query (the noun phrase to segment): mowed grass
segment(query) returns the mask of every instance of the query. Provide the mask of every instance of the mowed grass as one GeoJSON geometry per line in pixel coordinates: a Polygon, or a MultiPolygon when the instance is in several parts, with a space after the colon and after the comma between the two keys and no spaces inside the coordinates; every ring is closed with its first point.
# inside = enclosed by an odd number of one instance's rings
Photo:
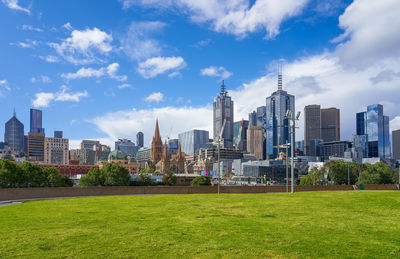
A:
{"type": "Polygon", "coordinates": [[[184,257],[207,258],[263,258],[267,257],[288,258],[400,258],[400,191],[351,191],[347,192],[307,192],[291,194],[249,194],[157,195],[95,197],[32,201],[6,207],[0,207],[0,258],[19,257],[34,258],[53,257],[79,257],[102,258],[107,257],[180,258],[184,257]]]}

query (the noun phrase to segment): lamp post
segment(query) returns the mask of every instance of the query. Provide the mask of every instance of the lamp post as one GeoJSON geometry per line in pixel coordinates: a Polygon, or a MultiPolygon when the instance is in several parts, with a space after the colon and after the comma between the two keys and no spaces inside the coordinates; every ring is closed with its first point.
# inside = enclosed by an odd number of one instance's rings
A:
{"type": "Polygon", "coordinates": [[[286,143],[285,145],[273,146],[273,148],[277,148],[280,149],[285,148],[286,150],[286,156],[285,160],[286,166],[286,192],[288,192],[288,185],[289,187],[288,180],[288,163],[289,165],[288,160],[288,148],[290,144],[286,139],[286,143]]]}
{"type": "Polygon", "coordinates": [[[295,124],[297,119],[298,121],[301,113],[299,111],[296,116],[295,118],[294,115],[291,110],[287,110],[285,118],[291,121],[292,122],[291,129],[291,193],[294,193],[294,143],[295,139],[294,137],[296,125],[295,124]]]}

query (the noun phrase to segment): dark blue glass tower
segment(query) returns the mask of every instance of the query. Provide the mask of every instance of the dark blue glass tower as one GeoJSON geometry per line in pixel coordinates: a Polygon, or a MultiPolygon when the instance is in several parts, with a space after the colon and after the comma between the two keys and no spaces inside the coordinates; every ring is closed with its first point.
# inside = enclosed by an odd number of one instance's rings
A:
{"type": "Polygon", "coordinates": [[[44,130],[44,128],[42,128],[42,111],[37,109],[30,109],[30,132],[33,133],[45,133],[44,130]]]}
{"type": "Polygon", "coordinates": [[[14,116],[9,120],[5,123],[5,127],[4,142],[8,143],[8,146],[12,148],[14,151],[19,152],[23,152],[24,150],[24,125],[16,118],[16,114],[14,112],[14,116]]]}
{"type": "Polygon", "coordinates": [[[361,112],[356,114],[356,121],[357,135],[361,136],[365,136],[368,141],[368,146],[363,148],[365,149],[368,148],[368,150],[364,150],[364,153],[368,153],[368,157],[390,158],[391,154],[390,150],[389,129],[389,117],[383,115],[383,106],[379,104],[375,104],[373,105],[369,105],[366,112],[361,112]]]}

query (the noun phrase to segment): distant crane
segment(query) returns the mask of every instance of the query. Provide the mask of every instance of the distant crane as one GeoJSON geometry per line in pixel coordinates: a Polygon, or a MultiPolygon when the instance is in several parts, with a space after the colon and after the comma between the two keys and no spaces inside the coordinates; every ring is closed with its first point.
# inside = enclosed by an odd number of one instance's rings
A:
{"type": "Polygon", "coordinates": [[[241,125],[239,129],[238,135],[235,141],[235,149],[237,150],[239,149],[240,141],[242,133],[244,123],[244,119],[242,117],[241,125]]]}

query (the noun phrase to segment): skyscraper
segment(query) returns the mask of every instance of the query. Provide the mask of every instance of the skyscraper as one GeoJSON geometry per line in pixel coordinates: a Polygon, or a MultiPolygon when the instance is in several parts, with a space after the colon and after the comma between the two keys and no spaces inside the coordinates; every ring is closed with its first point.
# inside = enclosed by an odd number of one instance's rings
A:
{"type": "Polygon", "coordinates": [[[233,146],[233,125],[234,113],[233,106],[234,104],[230,97],[225,89],[224,81],[223,80],[220,93],[215,100],[213,106],[213,135],[214,141],[217,141],[219,135],[221,131],[225,119],[226,117],[226,124],[222,136],[223,142],[223,147],[228,148],[233,146]]]}
{"type": "Polygon", "coordinates": [[[131,140],[127,139],[117,139],[119,140],[115,142],[115,149],[116,151],[119,147],[119,151],[120,150],[127,154],[134,155],[132,156],[136,156],[136,154],[139,149],[139,147],[134,144],[131,140]]]}
{"type": "Polygon", "coordinates": [[[250,153],[255,155],[255,157],[261,160],[263,159],[263,140],[262,142],[263,136],[263,128],[258,126],[249,126],[247,130],[247,151],[250,153]]]}
{"type": "Polygon", "coordinates": [[[30,132],[33,133],[45,133],[44,128],[42,128],[42,111],[37,109],[30,109],[30,132]]]}
{"type": "Polygon", "coordinates": [[[282,75],[279,71],[278,78],[278,91],[273,92],[271,96],[266,98],[266,158],[276,158],[281,151],[272,147],[274,146],[286,144],[286,141],[291,142],[289,126],[289,120],[285,116],[288,110],[290,110],[294,116],[295,114],[295,97],[282,90],[282,75]]]}
{"type": "Polygon", "coordinates": [[[18,152],[24,152],[24,126],[16,117],[16,115],[14,111],[13,117],[5,123],[5,127],[4,140],[13,151],[18,152]]]}
{"type": "Polygon", "coordinates": [[[63,138],[63,131],[54,131],[54,138],[63,138]]]}
{"type": "Polygon", "coordinates": [[[313,140],[317,140],[321,139],[321,112],[320,105],[309,105],[304,107],[304,139],[305,151],[306,155],[311,156],[316,156],[314,147],[312,150],[310,147],[312,139],[313,140]]]}
{"type": "Polygon", "coordinates": [[[327,108],[325,109],[321,109],[321,139],[325,142],[335,141],[339,141],[340,139],[340,110],[336,108],[327,108]]]}
{"type": "Polygon", "coordinates": [[[368,140],[368,157],[373,157],[388,158],[391,156],[390,151],[389,128],[389,117],[383,115],[383,106],[379,104],[375,104],[373,105],[369,105],[366,112],[361,112],[356,114],[356,119],[357,135],[366,135],[368,140]]]}
{"type": "Polygon", "coordinates": [[[234,140],[235,146],[238,150],[242,151],[246,151],[247,149],[247,130],[249,126],[249,121],[245,120],[241,120],[243,121],[238,121],[234,123],[234,140]]]}
{"type": "Polygon", "coordinates": [[[340,141],[340,110],[336,108],[331,108],[321,109],[319,105],[309,105],[304,108],[305,120],[304,127],[304,131],[305,147],[306,155],[311,156],[316,156],[315,150],[315,143],[322,142],[340,141]],[[312,144],[313,148],[309,148],[312,144]]]}
{"type": "Polygon", "coordinates": [[[136,135],[136,145],[139,147],[143,147],[144,145],[144,136],[143,132],[138,132],[136,135]]]}
{"type": "Polygon", "coordinates": [[[184,132],[179,134],[178,136],[180,145],[181,145],[182,150],[185,154],[190,156],[195,155],[196,151],[202,148],[206,147],[207,143],[209,140],[209,132],[204,130],[189,130],[191,131],[184,132]]]}
{"type": "Polygon", "coordinates": [[[44,133],[35,133],[29,132],[28,135],[28,152],[27,156],[30,161],[44,162],[45,139],[45,137],[44,133]]]}
{"type": "Polygon", "coordinates": [[[398,130],[396,130],[392,131],[392,135],[393,155],[393,159],[398,160],[400,160],[400,129],[398,130]]]}

